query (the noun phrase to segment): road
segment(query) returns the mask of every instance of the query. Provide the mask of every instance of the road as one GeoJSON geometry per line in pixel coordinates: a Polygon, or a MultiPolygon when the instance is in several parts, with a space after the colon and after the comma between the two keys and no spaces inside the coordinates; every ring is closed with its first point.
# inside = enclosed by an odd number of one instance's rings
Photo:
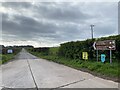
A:
{"type": "Polygon", "coordinates": [[[69,67],[52,62],[42,59],[36,57],[27,52],[26,50],[22,49],[22,51],[16,56],[15,60],[14,60],[3,65],[2,66],[2,88],[53,88],[57,89],[62,88],[118,88],[118,83],[112,81],[99,78],[88,73],[83,72],[78,70],[73,69],[69,67]]]}

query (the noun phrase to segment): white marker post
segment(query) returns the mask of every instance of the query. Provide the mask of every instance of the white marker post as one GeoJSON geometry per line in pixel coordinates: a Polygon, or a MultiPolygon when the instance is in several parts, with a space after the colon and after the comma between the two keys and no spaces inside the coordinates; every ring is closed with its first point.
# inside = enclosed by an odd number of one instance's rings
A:
{"type": "Polygon", "coordinates": [[[108,43],[111,45],[112,44],[114,44],[114,45],[113,45],[109,47],[110,51],[110,64],[112,64],[112,49],[114,48],[115,50],[115,44],[115,40],[108,43]]]}

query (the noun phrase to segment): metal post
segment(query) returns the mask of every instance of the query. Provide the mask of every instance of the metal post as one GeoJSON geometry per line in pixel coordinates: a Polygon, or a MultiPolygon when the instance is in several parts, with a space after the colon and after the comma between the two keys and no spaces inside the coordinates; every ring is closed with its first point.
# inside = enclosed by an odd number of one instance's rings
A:
{"type": "Polygon", "coordinates": [[[98,50],[96,50],[97,56],[97,63],[98,61],[98,50]]]}
{"type": "Polygon", "coordinates": [[[110,50],[110,65],[112,62],[112,50],[110,50]]]}

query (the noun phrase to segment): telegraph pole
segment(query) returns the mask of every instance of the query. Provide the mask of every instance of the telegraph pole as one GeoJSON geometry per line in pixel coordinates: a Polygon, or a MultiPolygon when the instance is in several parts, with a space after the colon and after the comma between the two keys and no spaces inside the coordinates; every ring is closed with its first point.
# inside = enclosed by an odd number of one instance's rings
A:
{"type": "Polygon", "coordinates": [[[91,29],[91,33],[92,39],[93,41],[93,27],[96,25],[90,25],[91,29]]]}
{"type": "MultiPolygon", "coordinates": [[[[93,43],[93,27],[96,25],[91,24],[90,27],[91,27],[91,31],[92,41],[93,43]]],[[[98,50],[96,50],[97,56],[97,62],[98,60],[98,50]]],[[[91,52],[93,54],[92,49],[91,52]]],[[[91,56],[93,57],[93,55],[91,56]]]]}

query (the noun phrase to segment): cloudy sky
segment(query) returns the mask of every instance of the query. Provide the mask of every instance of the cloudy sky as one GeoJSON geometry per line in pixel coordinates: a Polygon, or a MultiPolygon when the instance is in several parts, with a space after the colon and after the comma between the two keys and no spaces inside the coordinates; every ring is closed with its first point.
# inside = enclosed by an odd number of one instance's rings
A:
{"type": "Polygon", "coordinates": [[[62,43],[69,41],[83,40],[91,38],[91,34],[90,25],[93,24],[95,25],[94,30],[94,38],[118,34],[118,3],[116,2],[5,2],[0,5],[0,13],[2,20],[2,39],[0,40],[0,44],[1,43],[5,45],[32,45],[36,47],[51,46],[56,46],[62,43]]]}

